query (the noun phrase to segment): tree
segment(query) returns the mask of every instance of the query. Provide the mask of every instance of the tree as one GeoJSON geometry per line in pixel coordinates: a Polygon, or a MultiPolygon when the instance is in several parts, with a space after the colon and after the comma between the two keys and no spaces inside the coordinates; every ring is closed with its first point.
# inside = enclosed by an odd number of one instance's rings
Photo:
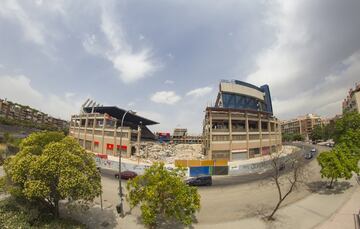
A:
{"type": "Polygon", "coordinates": [[[304,139],[305,139],[303,135],[299,134],[294,134],[293,137],[293,141],[304,141],[304,139]]]}
{"type": "Polygon", "coordinates": [[[271,213],[267,218],[269,220],[274,220],[274,216],[277,211],[280,207],[284,200],[296,189],[298,184],[303,178],[304,173],[303,170],[303,161],[301,157],[294,157],[285,159],[285,157],[282,157],[282,153],[274,153],[270,155],[270,161],[272,168],[272,174],[270,175],[276,186],[278,194],[278,199],[277,203],[271,213]],[[288,170],[288,173],[285,173],[285,170],[288,170]]]}
{"type": "Polygon", "coordinates": [[[335,142],[338,143],[341,137],[345,135],[349,130],[358,131],[360,131],[360,115],[359,113],[351,112],[352,113],[347,113],[341,118],[337,120],[335,124],[334,139],[335,142]]]}
{"type": "Polygon", "coordinates": [[[191,225],[193,221],[195,212],[200,209],[200,198],[196,187],[190,187],[183,182],[184,171],[180,169],[175,169],[170,171],[165,168],[163,163],[156,163],[146,170],[144,175],[136,177],[133,181],[128,182],[127,187],[128,193],[127,200],[129,201],[131,209],[140,204],[142,218],[145,225],[154,228],[161,222],[177,221],[185,225],[191,225]]]}
{"type": "Polygon", "coordinates": [[[310,136],[310,137],[312,141],[316,141],[319,140],[324,139],[324,131],[322,127],[320,126],[315,126],[310,136]]]}
{"type": "Polygon", "coordinates": [[[81,202],[85,204],[92,200],[100,194],[101,188],[100,176],[96,168],[95,162],[91,154],[86,152],[73,137],[64,137],[63,133],[53,132],[41,132],[32,134],[21,143],[20,152],[13,157],[7,160],[4,167],[8,181],[8,189],[13,196],[24,198],[29,201],[33,201],[51,210],[55,217],[59,217],[59,201],[66,199],[81,202]]]}
{"type": "Polygon", "coordinates": [[[328,187],[331,188],[333,187],[333,182],[340,178],[350,179],[352,176],[352,172],[359,173],[358,158],[354,156],[349,148],[344,144],[339,144],[332,150],[328,152],[324,152],[320,154],[317,158],[318,162],[321,167],[320,173],[322,177],[327,177],[325,178],[331,179],[328,187]]]}

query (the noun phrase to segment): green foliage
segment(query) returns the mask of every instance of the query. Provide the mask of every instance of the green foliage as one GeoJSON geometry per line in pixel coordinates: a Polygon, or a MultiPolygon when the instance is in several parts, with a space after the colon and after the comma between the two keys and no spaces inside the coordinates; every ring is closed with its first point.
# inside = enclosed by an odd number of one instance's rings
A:
{"type": "Polygon", "coordinates": [[[86,204],[100,194],[101,190],[100,176],[96,168],[95,162],[91,154],[87,153],[78,143],[76,140],[70,137],[65,137],[62,133],[54,132],[40,132],[31,134],[28,138],[23,140],[20,146],[20,152],[13,157],[6,160],[4,168],[9,181],[8,184],[10,193],[14,196],[24,198],[30,201],[35,201],[46,206],[52,210],[56,217],[58,214],[58,204],[59,200],[68,199],[75,201],[81,201],[86,204]]]}
{"type": "Polygon", "coordinates": [[[0,228],[23,228],[29,229],[46,228],[50,229],[57,228],[62,228],[77,229],[86,228],[85,226],[73,220],[67,219],[54,219],[47,217],[47,215],[43,213],[38,211],[38,209],[30,206],[20,201],[10,197],[4,200],[0,201],[0,228]]]}
{"type": "Polygon", "coordinates": [[[347,113],[341,118],[337,120],[335,124],[334,136],[334,140],[337,144],[338,143],[341,137],[345,135],[348,131],[352,130],[353,131],[360,131],[360,114],[358,113],[353,112],[351,113],[347,113]]]}
{"type": "MultiPolygon", "coordinates": [[[[57,131],[58,129],[56,126],[48,124],[40,124],[29,121],[23,120],[17,120],[1,117],[0,118],[0,124],[8,125],[13,126],[17,126],[29,128],[35,128],[40,130],[57,131]]],[[[67,130],[61,130],[64,131],[66,133],[67,130]]]]}
{"type": "Polygon", "coordinates": [[[145,174],[134,179],[127,184],[128,195],[127,198],[132,208],[139,205],[142,213],[142,219],[145,225],[152,227],[156,227],[160,222],[177,221],[185,225],[191,225],[193,221],[195,212],[200,209],[200,196],[197,191],[197,188],[186,185],[183,181],[184,172],[180,169],[176,169],[169,171],[165,168],[163,163],[156,163],[146,170],[145,174]]]}
{"type": "Polygon", "coordinates": [[[341,178],[350,179],[352,176],[352,172],[359,173],[358,158],[353,156],[351,150],[344,144],[338,144],[334,149],[328,152],[324,152],[320,154],[317,158],[318,162],[321,167],[320,173],[322,177],[325,177],[331,179],[330,188],[334,180],[341,178]]]}
{"type": "Polygon", "coordinates": [[[298,141],[302,141],[304,140],[304,136],[303,136],[299,134],[286,133],[282,134],[282,141],[285,142],[298,141]]]}
{"type": "Polygon", "coordinates": [[[323,140],[324,138],[324,130],[322,126],[315,126],[310,136],[310,137],[312,141],[323,140]]]}

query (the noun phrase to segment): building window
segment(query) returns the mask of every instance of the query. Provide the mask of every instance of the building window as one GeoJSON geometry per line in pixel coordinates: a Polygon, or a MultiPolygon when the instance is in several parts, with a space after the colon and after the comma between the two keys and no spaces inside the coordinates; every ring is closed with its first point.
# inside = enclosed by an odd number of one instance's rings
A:
{"type": "Polygon", "coordinates": [[[261,125],[261,127],[262,131],[267,132],[268,132],[268,122],[263,122],[262,120],[261,125]]]}
{"type": "Polygon", "coordinates": [[[232,123],[232,131],[235,132],[244,132],[246,131],[246,127],[245,120],[233,120],[232,123]]]}
{"type": "Polygon", "coordinates": [[[248,122],[249,128],[249,132],[257,132],[259,131],[259,127],[258,123],[259,125],[258,121],[249,120],[248,122]]]}
{"type": "Polygon", "coordinates": [[[114,136],[114,131],[104,131],[104,135],[107,136],[114,136]]]}
{"type": "MultiPolygon", "coordinates": [[[[126,132],[122,132],[122,137],[124,138],[128,138],[128,133],[126,132]]],[[[119,132],[117,132],[117,137],[120,137],[121,135],[121,133],[119,132]]]]}
{"type": "Polygon", "coordinates": [[[213,135],[212,138],[213,141],[229,141],[229,135],[213,135]]]}
{"type": "Polygon", "coordinates": [[[92,142],[87,140],[86,139],[85,146],[86,151],[87,150],[91,150],[91,146],[92,142]]]}
{"type": "Polygon", "coordinates": [[[251,148],[253,149],[249,149],[250,158],[251,157],[260,155],[260,148],[251,148]]]}
{"type": "Polygon", "coordinates": [[[226,121],[213,121],[212,126],[213,131],[218,132],[225,132],[229,131],[229,123],[226,121]]]}
{"type": "Polygon", "coordinates": [[[246,135],[232,135],[232,140],[235,141],[242,141],[246,140],[246,135]]]}
{"type": "Polygon", "coordinates": [[[262,139],[269,139],[269,134],[262,134],[262,139]]]}
{"type": "Polygon", "coordinates": [[[260,138],[261,137],[257,134],[252,134],[250,135],[249,136],[249,140],[259,140],[260,138]]]}

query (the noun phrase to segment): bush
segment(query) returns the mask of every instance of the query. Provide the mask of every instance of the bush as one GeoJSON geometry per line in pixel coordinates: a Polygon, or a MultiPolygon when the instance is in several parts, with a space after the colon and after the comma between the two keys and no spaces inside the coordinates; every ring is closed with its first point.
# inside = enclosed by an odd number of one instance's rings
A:
{"type": "Polygon", "coordinates": [[[14,197],[10,197],[1,201],[0,202],[0,228],[24,228],[28,229],[43,228],[63,228],[76,229],[86,228],[86,226],[73,220],[69,219],[54,219],[50,217],[44,212],[25,203],[18,199],[12,198],[14,197]]]}

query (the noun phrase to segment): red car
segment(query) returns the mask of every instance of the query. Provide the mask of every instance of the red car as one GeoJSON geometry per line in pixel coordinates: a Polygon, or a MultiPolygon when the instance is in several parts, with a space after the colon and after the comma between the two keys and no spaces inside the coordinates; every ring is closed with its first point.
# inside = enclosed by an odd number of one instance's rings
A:
{"type": "MultiPolygon", "coordinates": [[[[137,173],[132,171],[124,171],[122,172],[121,173],[121,179],[125,179],[126,180],[135,178],[137,175],[137,173]]],[[[119,179],[119,173],[116,173],[115,176],[115,178],[119,179]]]]}

